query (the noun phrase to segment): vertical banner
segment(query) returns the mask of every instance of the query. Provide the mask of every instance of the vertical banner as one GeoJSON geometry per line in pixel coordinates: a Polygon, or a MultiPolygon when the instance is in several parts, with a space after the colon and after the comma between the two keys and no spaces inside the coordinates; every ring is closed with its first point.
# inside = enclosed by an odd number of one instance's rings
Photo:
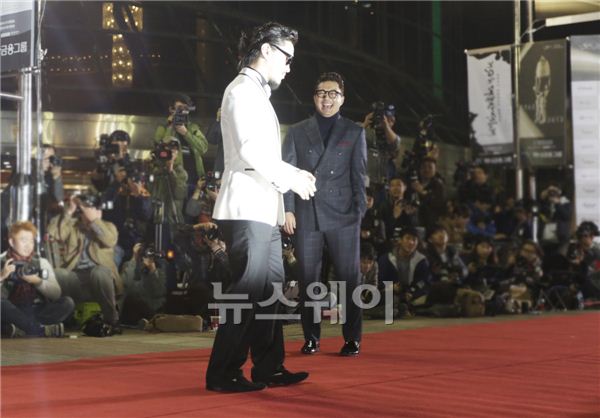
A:
{"type": "Polygon", "coordinates": [[[579,224],[586,219],[600,225],[600,35],[592,35],[588,36],[571,36],[571,80],[574,162],[576,224],[579,224]]]}
{"type": "Polygon", "coordinates": [[[0,3],[0,71],[3,72],[15,71],[27,67],[33,67],[33,63],[34,55],[32,51],[34,47],[34,0],[2,0],[0,3]]]}
{"type": "Polygon", "coordinates": [[[468,96],[471,130],[471,144],[475,159],[488,164],[509,164],[513,161],[514,147],[512,89],[511,54],[510,45],[482,50],[475,50],[467,51],[468,96]]]}
{"type": "Polygon", "coordinates": [[[553,167],[566,164],[568,153],[566,129],[566,82],[567,78],[566,69],[566,40],[555,40],[525,44],[521,48],[519,74],[518,78],[519,88],[519,121],[518,132],[520,140],[520,151],[523,167],[553,167]]]}

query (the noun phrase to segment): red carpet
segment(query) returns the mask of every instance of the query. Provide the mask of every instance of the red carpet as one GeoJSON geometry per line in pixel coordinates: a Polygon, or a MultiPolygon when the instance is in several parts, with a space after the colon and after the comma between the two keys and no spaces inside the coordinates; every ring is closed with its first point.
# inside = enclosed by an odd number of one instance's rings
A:
{"type": "Polygon", "coordinates": [[[579,315],[532,318],[528,320],[438,328],[430,328],[365,335],[362,354],[357,358],[341,358],[335,354],[341,345],[341,337],[322,340],[322,352],[314,356],[297,355],[301,342],[288,343],[287,367],[292,370],[304,369],[312,373],[308,381],[292,387],[270,389],[250,394],[215,394],[204,390],[204,372],[209,354],[209,350],[196,350],[105,358],[43,365],[4,367],[2,371],[2,418],[21,417],[129,417],[372,417],[600,417],[600,358],[599,353],[600,313],[592,312],[579,315]]]}

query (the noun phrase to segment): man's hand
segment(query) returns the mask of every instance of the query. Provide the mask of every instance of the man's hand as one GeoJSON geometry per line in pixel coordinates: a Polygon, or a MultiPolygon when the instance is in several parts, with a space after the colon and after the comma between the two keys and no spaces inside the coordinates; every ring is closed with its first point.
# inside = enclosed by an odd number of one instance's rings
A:
{"type": "Polygon", "coordinates": [[[90,223],[94,222],[96,220],[101,219],[102,215],[102,210],[94,207],[87,207],[83,205],[80,205],[81,210],[83,214],[83,217],[90,223]]]}
{"type": "Polygon", "coordinates": [[[12,258],[8,258],[5,263],[5,264],[0,273],[0,282],[4,281],[7,278],[14,272],[16,268],[14,264],[13,265],[13,260],[12,258]]]}
{"type": "Polygon", "coordinates": [[[143,257],[142,260],[143,265],[148,269],[149,273],[154,273],[157,269],[156,264],[154,258],[150,257],[143,257]]]}
{"type": "Polygon", "coordinates": [[[285,222],[283,226],[283,230],[289,235],[293,235],[296,228],[296,221],[295,216],[293,212],[286,212],[285,215],[285,222]]]}
{"type": "Polygon", "coordinates": [[[373,112],[370,112],[370,113],[366,115],[364,120],[362,124],[363,128],[366,129],[370,127],[372,123],[373,116],[373,112]]]}
{"type": "Polygon", "coordinates": [[[32,275],[23,275],[22,278],[23,280],[32,285],[37,285],[41,283],[43,281],[42,280],[38,275],[34,274],[32,275]]]}
{"type": "Polygon", "coordinates": [[[50,170],[52,177],[55,180],[61,177],[62,173],[62,167],[60,166],[56,166],[52,165],[50,170]]]}
{"type": "Polygon", "coordinates": [[[179,125],[174,125],[174,128],[176,132],[183,136],[187,135],[188,131],[185,125],[181,124],[179,125]]]}
{"type": "Polygon", "coordinates": [[[315,178],[312,174],[308,172],[300,169],[297,173],[294,184],[292,185],[291,190],[300,196],[304,200],[308,200],[313,197],[316,191],[315,178]]]}
{"type": "Polygon", "coordinates": [[[417,180],[411,183],[411,186],[413,190],[422,195],[423,194],[425,193],[425,189],[423,185],[417,180]]]}

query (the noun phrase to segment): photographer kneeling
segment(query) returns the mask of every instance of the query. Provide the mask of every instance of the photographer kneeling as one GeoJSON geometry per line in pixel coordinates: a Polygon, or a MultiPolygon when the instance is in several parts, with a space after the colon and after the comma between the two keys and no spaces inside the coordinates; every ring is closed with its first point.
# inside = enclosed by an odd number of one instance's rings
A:
{"type": "Polygon", "coordinates": [[[120,334],[119,318],[116,301],[116,296],[122,293],[122,284],[114,258],[114,250],[117,243],[118,233],[117,228],[110,222],[102,220],[102,200],[100,195],[88,193],[81,195],[72,196],[63,214],[52,219],[48,227],[48,234],[54,239],[61,243],[63,250],[63,255],[60,266],[56,271],[56,277],[64,294],[73,298],[75,303],[90,302],[97,302],[100,306],[104,322],[107,326],[106,335],[120,334]]]}
{"type": "Polygon", "coordinates": [[[124,263],[121,275],[124,285],[124,299],[121,314],[121,323],[134,326],[144,319],[148,320],[161,310],[166,300],[166,271],[161,259],[161,254],[157,254],[153,244],[147,245],[138,243],[133,246],[133,257],[128,261],[124,263]]]}
{"type": "Polygon", "coordinates": [[[0,278],[2,297],[0,301],[2,332],[3,336],[14,337],[19,330],[30,336],[60,337],[64,335],[64,328],[62,322],[70,315],[74,308],[74,301],[69,297],[61,297],[61,289],[55,277],[54,271],[49,261],[34,253],[35,246],[34,239],[37,233],[37,228],[29,221],[15,223],[11,226],[9,232],[9,250],[0,256],[2,267],[0,278]]]}

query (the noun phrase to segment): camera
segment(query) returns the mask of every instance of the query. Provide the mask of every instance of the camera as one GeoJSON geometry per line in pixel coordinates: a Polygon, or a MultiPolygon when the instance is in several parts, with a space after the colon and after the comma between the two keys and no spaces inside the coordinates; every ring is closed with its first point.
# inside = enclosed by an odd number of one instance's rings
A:
{"type": "Polygon", "coordinates": [[[99,141],[99,151],[100,155],[105,157],[109,156],[113,154],[119,154],[120,148],[118,144],[114,143],[110,135],[106,134],[101,134],[99,141]]]}
{"type": "Polygon", "coordinates": [[[191,106],[180,106],[176,108],[172,118],[172,123],[174,126],[181,125],[187,125],[189,122],[189,113],[195,110],[195,107],[191,106]]]}
{"type": "Polygon", "coordinates": [[[282,234],[281,240],[282,244],[282,249],[285,250],[289,250],[293,249],[293,241],[291,236],[287,234],[282,234]]]}
{"type": "Polygon", "coordinates": [[[49,158],[49,163],[52,165],[50,166],[59,167],[63,165],[63,160],[59,157],[56,155],[51,155],[49,158]]]}
{"type": "MultiPolygon", "coordinates": [[[[114,206],[112,201],[104,201],[101,194],[87,193],[76,195],[81,205],[85,207],[93,207],[100,210],[112,210],[114,206]]],[[[79,207],[76,211],[76,213],[80,212],[79,207]]]]}
{"type": "Polygon", "coordinates": [[[179,148],[179,142],[175,140],[172,140],[168,142],[160,142],[156,144],[155,148],[152,152],[152,157],[156,160],[165,162],[171,160],[173,155],[172,149],[179,148]]]}
{"type": "Polygon", "coordinates": [[[376,136],[377,148],[381,150],[385,150],[387,146],[387,142],[385,137],[384,124],[384,117],[386,116],[391,117],[395,116],[395,107],[392,103],[387,105],[382,101],[377,101],[372,104],[373,117],[371,123],[371,127],[375,130],[376,136]]]}
{"type": "Polygon", "coordinates": [[[48,271],[44,269],[41,269],[39,259],[34,257],[31,261],[13,261],[13,265],[15,266],[15,270],[9,278],[15,281],[19,280],[23,280],[24,276],[32,275],[36,275],[43,279],[48,279],[48,271]]]}
{"type": "Polygon", "coordinates": [[[206,173],[205,182],[205,189],[210,191],[215,192],[217,191],[218,185],[217,183],[221,176],[221,173],[218,171],[212,172],[210,171],[206,173]]]}
{"type": "Polygon", "coordinates": [[[211,228],[205,229],[203,228],[198,231],[200,231],[200,235],[210,241],[212,241],[216,240],[220,237],[220,233],[217,227],[213,227],[215,228],[211,228]]]}

